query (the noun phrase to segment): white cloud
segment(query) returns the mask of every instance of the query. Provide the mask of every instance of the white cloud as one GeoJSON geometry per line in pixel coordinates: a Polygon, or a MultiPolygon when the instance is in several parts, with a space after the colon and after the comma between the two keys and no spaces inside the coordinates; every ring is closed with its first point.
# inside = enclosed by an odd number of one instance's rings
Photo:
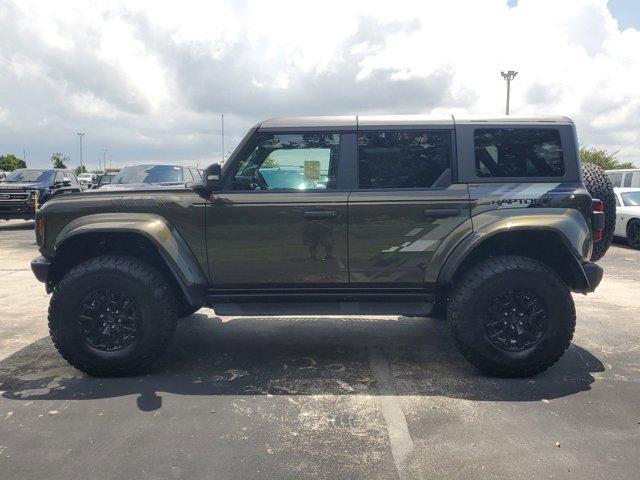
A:
{"type": "Polygon", "coordinates": [[[0,145],[9,153],[27,150],[30,163],[44,165],[52,151],[65,151],[77,157],[76,131],[87,131],[85,159],[97,159],[107,147],[119,163],[142,161],[199,161],[201,166],[219,157],[219,114],[224,111],[228,146],[232,146],[252,124],[266,117],[290,114],[407,113],[466,113],[488,115],[503,113],[505,85],[498,72],[507,68],[520,71],[512,87],[512,114],[562,114],[575,118],[581,143],[620,151],[620,159],[640,160],[640,32],[632,28],[621,32],[603,0],[520,0],[516,8],[508,8],[506,0],[396,1],[328,1],[312,5],[297,1],[200,2],[190,1],[54,2],[25,0],[0,3],[0,29],[4,33],[0,49],[0,145]]]}

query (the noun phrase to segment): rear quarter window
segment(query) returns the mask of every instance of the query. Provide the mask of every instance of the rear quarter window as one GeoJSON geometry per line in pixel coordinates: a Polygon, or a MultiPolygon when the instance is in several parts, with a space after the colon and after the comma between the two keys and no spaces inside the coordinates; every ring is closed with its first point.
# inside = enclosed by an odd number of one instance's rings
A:
{"type": "Polygon", "coordinates": [[[565,173],[565,165],[560,134],[558,130],[547,128],[483,128],[474,130],[474,142],[475,172],[478,177],[485,178],[521,178],[562,177],[565,173]]]}

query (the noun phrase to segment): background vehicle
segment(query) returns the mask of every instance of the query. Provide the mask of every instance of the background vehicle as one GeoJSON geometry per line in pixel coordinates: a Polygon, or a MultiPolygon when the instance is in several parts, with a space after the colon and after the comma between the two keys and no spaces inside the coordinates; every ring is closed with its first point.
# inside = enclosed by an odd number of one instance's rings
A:
{"type": "Polygon", "coordinates": [[[640,188],[614,188],[617,207],[617,214],[615,236],[625,238],[630,246],[636,248],[640,248],[640,188]]]}
{"type": "Polygon", "coordinates": [[[91,188],[97,181],[97,174],[88,172],[87,172],[79,174],[78,177],[78,181],[82,187],[87,188],[91,188]]]}
{"type": "Polygon", "coordinates": [[[0,172],[0,182],[1,182],[6,178],[7,174],[7,172],[1,171],[0,172]]]}
{"type": "Polygon", "coordinates": [[[34,273],[52,293],[49,322],[55,346],[73,366],[95,375],[120,373],[145,367],[165,349],[176,327],[176,320],[207,304],[219,314],[258,315],[337,313],[427,315],[435,307],[445,311],[461,354],[481,370],[497,376],[529,376],[552,366],[569,346],[575,327],[575,309],[570,292],[593,292],[602,278],[602,269],[590,261],[593,243],[601,237],[604,224],[603,204],[590,196],[581,181],[574,124],[565,117],[486,119],[356,116],[286,118],[265,121],[250,131],[223,166],[210,165],[203,181],[184,188],[176,166],[147,166],[121,170],[119,176],[141,183],[154,179],[144,192],[123,190],[57,199],[38,212],[35,235],[42,255],[31,263],[34,273]]]}
{"type": "Polygon", "coordinates": [[[108,186],[101,185],[101,190],[126,189],[136,189],[161,186],[168,187],[180,185],[184,185],[191,182],[200,182],[202,179],[200,172],[195,167],[185,167],[173,165],[155,164],[157,165],[143,165],[123,167],[111,180],[108,186]]]}
{"type": "Polygon", "coordinates": [[[640,187],[640,168],[638,169],[627,169],[607,170],[606,173],[613,187],[617,188],[621,188],[640,187]]]}
{"type": "Polygon", "coordinates": [[[109,184],[110,184],[113,179],[119,171],[119,168],[113,168],[111,169],[106,169],[105,172],[97,176],[96,184],[95,182],[91,188],[92,189],[97,189],[109,184]]]}
{"type": "Polygon", "coordinates": [[[30,220],[34,218],[36,197],[39,205],[43,204],[56,194],[77,192],[81,190],[77,179],[73,171],[62,169],[18,169],[8,174],[0,186],[0,220],[19,219],[30,220]]]}

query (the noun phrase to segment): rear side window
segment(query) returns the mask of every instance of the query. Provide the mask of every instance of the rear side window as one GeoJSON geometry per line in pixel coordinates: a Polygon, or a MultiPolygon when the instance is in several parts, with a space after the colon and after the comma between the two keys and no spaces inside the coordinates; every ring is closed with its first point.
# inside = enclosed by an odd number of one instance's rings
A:
{"type": "Polygon", "coordinates": [[[623,177],[622,173],[607,173],[607,175],[612,184],[613,187],[620,187],[622,183],[622,177],[623,177]]]}
{"type": "Polygon", "coordinates": [[[488,128],[486,129],[476,129],[474,133],[475,161],[476,173],[477,177],[562,177],[565,172],[561,140],[557,129],[517,128],[488,128]]]}
{"type": "Polygon", "coordinates": [[[451,133],[445,130],[421,131],[382,131],[358,133],[359,188],[364,189],[391,188],[399,189],[406,188],[431,188],[448,186],[451,182],[451,133]]]}

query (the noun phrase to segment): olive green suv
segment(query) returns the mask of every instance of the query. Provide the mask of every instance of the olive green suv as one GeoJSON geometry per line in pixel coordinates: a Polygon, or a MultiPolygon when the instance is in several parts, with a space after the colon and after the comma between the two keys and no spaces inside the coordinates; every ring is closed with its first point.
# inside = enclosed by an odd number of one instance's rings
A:
{"type": "Polygon", "coordinates": [[[223,315],[272,315],[373,314],[422,316],[446,314],[460,352],[479,369],[497,376],[526,376],[541,372],[556,362],[570,345],[576,317],[571,292],[592,292],[601,280],[603,270],[590,260],[593,244],[603,233],[602,203],[592,199],[582,182],[574,124],[568,118],[434,118],[422,116],[340,116],[285,118],[264,121],[250,130],[224,165],[210,165],[202,182],[174,188],[85,192],[52,199],[37,213],[36,238],[42,256],[32,261],[32,270],[52,295],[49,313],[50,330],[55,346],[70,364],[93,375],[110,375],[139,370],[158,357],[171,340],[178,319],[206,306],[223,315]]]}

